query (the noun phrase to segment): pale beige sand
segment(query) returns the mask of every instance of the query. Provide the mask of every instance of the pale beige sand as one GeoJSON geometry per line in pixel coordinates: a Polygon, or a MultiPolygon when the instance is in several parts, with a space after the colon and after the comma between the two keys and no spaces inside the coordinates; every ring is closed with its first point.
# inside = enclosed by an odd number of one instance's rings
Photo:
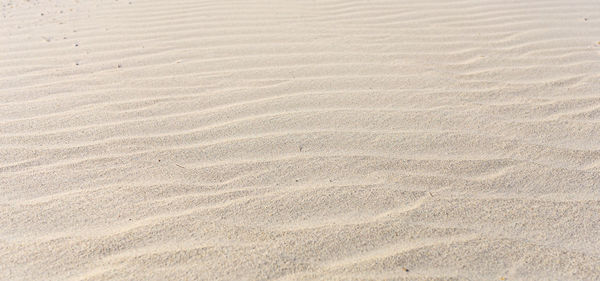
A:
{"type": "Polygon", "coordinates": [[[165,0],[47,1],[1,0],[0,40],[0,280],[572,280],[600,280],[600,45],[600,1],[438,1],[169,1],[165,0]]]}

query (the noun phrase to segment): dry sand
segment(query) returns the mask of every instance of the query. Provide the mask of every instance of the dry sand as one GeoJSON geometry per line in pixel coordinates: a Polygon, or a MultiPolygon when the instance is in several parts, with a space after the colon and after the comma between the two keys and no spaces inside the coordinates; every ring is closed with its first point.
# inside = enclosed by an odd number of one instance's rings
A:
{"type": "Polygon", "coordinates": [[[2,0],[0,10],[0,280],[594,280],[600,280],[600,1],[438,1],[222,1],[168,0],[43,1],[2,0]]]}

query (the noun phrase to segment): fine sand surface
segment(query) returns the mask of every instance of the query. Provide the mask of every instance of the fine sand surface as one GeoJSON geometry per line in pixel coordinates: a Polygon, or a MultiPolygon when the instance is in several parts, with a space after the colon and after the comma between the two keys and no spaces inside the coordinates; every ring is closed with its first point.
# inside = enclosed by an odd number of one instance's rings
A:
{"type": "Polygon", "coordinates": [[[595,280],[600,280],[600,2],[591,0],[495,1],[466,0],[312,1],[80,0],[2,0],[0,10],[0,280],[595,280]]]}

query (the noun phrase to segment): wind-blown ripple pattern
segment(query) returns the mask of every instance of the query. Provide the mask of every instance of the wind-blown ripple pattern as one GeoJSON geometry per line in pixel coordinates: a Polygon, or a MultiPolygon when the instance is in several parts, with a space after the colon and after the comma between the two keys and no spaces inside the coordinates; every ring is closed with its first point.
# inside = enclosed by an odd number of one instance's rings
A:
{"type": "Polygon", "coordinates": [[[0,280],[558,280],[600,280],[600,4],[596,1],[472,1],[357,1],[191,1],[6,1],[0,6],[0,280]]]}

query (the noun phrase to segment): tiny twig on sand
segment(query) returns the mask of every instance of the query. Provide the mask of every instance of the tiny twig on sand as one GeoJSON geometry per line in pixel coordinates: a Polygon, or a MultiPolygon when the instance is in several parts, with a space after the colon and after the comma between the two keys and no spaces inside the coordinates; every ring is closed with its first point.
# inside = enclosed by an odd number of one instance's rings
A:
{"type": "Polygon", "coordinates": [[[175,165],[181,168],[186,169],[186,168],[176,163],[175,164],[175,165]]]}

